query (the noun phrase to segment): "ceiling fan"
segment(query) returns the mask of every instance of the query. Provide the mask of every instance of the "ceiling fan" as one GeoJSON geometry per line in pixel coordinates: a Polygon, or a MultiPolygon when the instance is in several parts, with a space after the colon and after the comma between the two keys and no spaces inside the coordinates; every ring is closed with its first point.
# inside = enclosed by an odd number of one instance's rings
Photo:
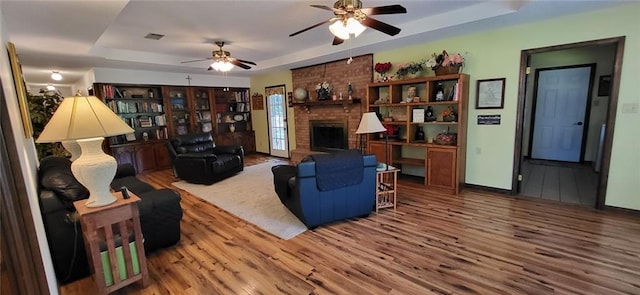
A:
{"type": "Polygon", "coordinates": [[[392,5],[367,8],[362,8],[362,1],[356,0],[339,0],[334,3],[333,8],[323,5],[311,5],[311,7],[332,11],[336,16],[296,32],[289,35],[291,37],[322,25],[328,23],[334,22],[329,29],[335,36],[332,44],[337,45],[343,43],[345,39],[349,39],[351,33],[357,37],[364,30],[366,26],[392,36],[399,33],[401,29],[370,17],[370,15],[395,14],[406,13],[406,8],[400,5],[392,5]]]}
{"type": "Polygon", "coordinates": [[[254,62],[235,58],[231,57],[229,51],[225,51],[221,48],[226,44],[222,41],[216,41],[215,43],[220,49],[212,51],[212,57],[202,59],[186,61],[180,63],[188,63],[201,61],[208,60],[213,60],[213,63],[209,66],[208,70],[213,70],[225,72],[231,70],[235,66],[245,69],[249,69],[252,67],[248,65],[257,65],[254,62]]]}

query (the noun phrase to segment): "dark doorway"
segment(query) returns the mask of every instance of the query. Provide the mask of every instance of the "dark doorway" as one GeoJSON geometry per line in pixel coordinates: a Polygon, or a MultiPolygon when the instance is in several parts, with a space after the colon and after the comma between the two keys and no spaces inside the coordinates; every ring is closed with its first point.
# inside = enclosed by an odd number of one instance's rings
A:
{"type": "MultiPolygon", "coordinates": [[[[604,204],[608,174],[613,132],[618,98],[618,87],[620,79],[620,71],[625,38],[621,37],[525,50],[521,51],[521,66],[518,99],[518,106],[512,189],[512,193],[520,195],[523,191],[523,183],[530,179],[525,179],[523,168],[527,168],[528,164],[540,164],[531,162],[531,138],[534,121],[533,116],[535,87],[537,80],[536,69],[569,67],[595,63],[595,74],[592,74],[589,93],[592,99],[588,101],[584,124],[584,142],[581,152],[580,160],[576,162],[564,161],[551,161],[544,163],[569,168],[576,168],[575,165],[580,165],[592,172],[597,174],[595,178],[595,201],[590,207],[604,208],[604,204]],[[611,90],[608,97],[598,97],[597,83],[592,83],[603,75],[611,75],[611,90]],[[585,59],[585,55],[594,60],[585,59]]],[[[576,198],[564,198],[573,200],[572,203],[577,203],[576,198]]],[[[556,180],[562,182],[561,178],[557,175],[556,180]]]]}

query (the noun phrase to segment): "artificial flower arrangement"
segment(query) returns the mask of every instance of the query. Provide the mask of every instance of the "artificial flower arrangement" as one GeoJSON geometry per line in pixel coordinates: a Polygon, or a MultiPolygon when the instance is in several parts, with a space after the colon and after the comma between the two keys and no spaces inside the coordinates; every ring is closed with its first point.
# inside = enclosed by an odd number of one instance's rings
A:
{"type": "Polygon", "coordinates": [[[462,66],[465,61],[465,57],[462,53],[449,54],[445,49],[439,54],[433,53],[431,57],[425,62],[425,65],[433,70],[435,70],[439,67],[458,66],[462,66]]]}
{"type": "Polygon", "coordinates": [[[411,74],[416,74],[422,71],[423,71],[425,62],[423,61],[419,61],[421,62],[412,62],[408,63],[400,64],[396,73],[396,76],[400,77],[411,74]]]}
{"type": "Polygon", "coordinates": [[[329,99],[331,95],[332,87],[327,81],[323,81],[323,82],[317,84],[315,88],[318,95],[318,100],[327,100],[329,99]]]}
{"type": "Polygon", "coordinates": [[[388,76],[387,78],[386,74],[392,67],[392,66],[391,62],[382,63],[378,62],[379,63],[376,63],[374,67],[374,71],[380,74],[381,79],[379,80],[383,81],[387,81],[388,80],[388,76]]]}

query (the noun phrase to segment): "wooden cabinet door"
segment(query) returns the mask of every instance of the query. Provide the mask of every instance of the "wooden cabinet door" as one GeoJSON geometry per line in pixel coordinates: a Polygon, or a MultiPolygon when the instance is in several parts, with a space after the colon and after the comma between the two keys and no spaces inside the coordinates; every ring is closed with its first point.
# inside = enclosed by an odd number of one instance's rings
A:
{"type": "Polygon", "coordinates": [[[456,150],[455,148],[437,148],[429,147],[427,150],[427,186],[451,190],[454,194],[456,190],[456,165],[457,161],[456,150]]]}
{"type": "Polygon", "coordinates": [[[141,173],[151,171],[156,169],[156,158],[153,145],[147,144],[142,144],[135,147],[135,153],[136,167],[137,173],[141,173]]]}
{"type": "Polygon", "coordinates": [[[157,169],[167,169],[171,168],[171,162],[168,147],[167,147],[165,142],[161,142],[163,143],[157,143],[152,146],[154,146],[154,150],[156,166],[157,169]]]}
{"type": "Polygon", "coordinates": [[[113,156],[116,160],[117,164],[124,164],[128,163],[134,165],[135,168],[135,150],[133,146],[126,146],[124,147],[111,147],[111,150],[113,154],[113,156]]]}
{"type": "Polygon", "coordinates": [[[376,155],[376,158],[377,162],[382,163],[386,163],[387,161],[385,158],[385,154],[388,152],[388,158],[389,160],[393,159],[393,150],[391,146],[388,147],[388,151],[387,152],[385,151],[387,148],[385,148],[385,143],[374,142],[370,142],[372,143],[369,143],[369,148],[368,152],[364,152],[367,154],[372,154],[376,155]]]}

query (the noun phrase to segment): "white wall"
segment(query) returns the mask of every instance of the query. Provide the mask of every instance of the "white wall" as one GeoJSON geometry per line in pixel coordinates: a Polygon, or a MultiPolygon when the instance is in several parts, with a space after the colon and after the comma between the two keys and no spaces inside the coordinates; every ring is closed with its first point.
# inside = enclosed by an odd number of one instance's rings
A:
{"type": "MultiPolygon", "coordinates": [[[[41,215],[39,207],[37,189],[37,169],[38,161],[33,138],[25,138],[24,132],[22,124],[12,124],[11,128],[14,135],[13,142],[18,152],[18,159],[10,159],[19,162],[23,173],[21,176],[24,180],[30,207],[43,262],[50,294],[58,294],[57,284],[41,215]]],[[[4,48],[0,53],[0,76],[6,104],[11,122],[21,122],[20,112],[6,46],[8,39],[8,34],[2,16],[1,5],[0,7],[0,39],[4,48]]],[[[15,48],[19,56],[20,48],[15,48]]]]}

